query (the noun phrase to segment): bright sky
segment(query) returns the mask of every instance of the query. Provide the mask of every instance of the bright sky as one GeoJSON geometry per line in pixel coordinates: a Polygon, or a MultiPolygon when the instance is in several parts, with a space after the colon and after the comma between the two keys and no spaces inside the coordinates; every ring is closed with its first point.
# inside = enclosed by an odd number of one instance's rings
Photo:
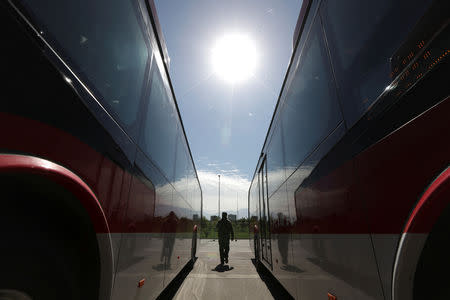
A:
{"type": "Polygon", "coordinates": [[[170,67],[170,75],[203,192],[203,204],[204,215],[217,214],[218,204],[218,174],[221,174],[221,210],[233,214],[239,206],[239,217],[246,216],[248,190],[271,119],[292,52],[292,39],[302,0],[229,0],[225,1],[203,0],[155,0],[158,14],[171,60],[170,67]],[[243,65],[250,65],[234,74],[234,68],[243,65]]]}

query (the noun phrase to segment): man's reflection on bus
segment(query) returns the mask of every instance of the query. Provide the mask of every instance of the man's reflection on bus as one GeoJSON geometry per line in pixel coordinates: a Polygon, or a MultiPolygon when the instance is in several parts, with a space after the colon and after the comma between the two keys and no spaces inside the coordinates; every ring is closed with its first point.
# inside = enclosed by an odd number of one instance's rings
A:
{"type": "Polygon", "coordinates": [[[162,227],[163,243],[160,260],[164,265],[166,269],[170,269],[171,259],[172,254],[174,246],[177,227],[179,220],[175,213],[172,211],[170,211],[169,215],[164,218],[162,227]]]}
{"type": "Polygon", "coordinates": [[[300,273],[304,271],[293,265],[289,264],[289,245],[291,238],[291,232],[293,227],[287,215],[281,213],[277,213],[277,218],[274,223],[274,232],[277,233],[277,238],[278,248],[281,258],[282,265],[280,268],[285,271],[290,272],[300,273]]]}
{"type": "Polygon", "coordinates": [[[289,238],[290,238],[289,233],[289,228],[287,222],[287,217],[281,213],[278,213],[278,218],[275,222],[276,232],[278,233],[277,238],[278,236],[278,247],[282,260],[282,264],[287,266],[288,262],[288,258],[289,238]]]}

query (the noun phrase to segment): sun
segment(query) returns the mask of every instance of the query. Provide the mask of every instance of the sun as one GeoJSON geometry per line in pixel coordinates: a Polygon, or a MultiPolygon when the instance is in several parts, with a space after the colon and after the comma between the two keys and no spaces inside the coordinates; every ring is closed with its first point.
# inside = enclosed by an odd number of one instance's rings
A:
{"type": "Polygon", "coordinates": [[[215,73],[222,79],[232,84],[242,82],[253,76],[257,65],[257,51],[254,43],[247,35],[241,34],[229,34],[220,38],[216,43],[212,51],[212,63],[215,73]]]}

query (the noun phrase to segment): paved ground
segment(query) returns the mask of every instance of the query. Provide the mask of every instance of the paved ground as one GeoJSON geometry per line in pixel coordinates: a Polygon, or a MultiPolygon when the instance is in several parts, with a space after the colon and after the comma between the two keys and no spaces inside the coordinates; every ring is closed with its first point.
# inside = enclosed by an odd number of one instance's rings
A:
{"type": "Polygon", "coordinates": [[[218,242],[210,240],[201,240],[197,254],[198,258],[192,270],[181,279],[182,282],[173,298],[178,300],[193,299],[270,299],[278,298],[283,299],[284,295],[279,294],[279,290],[277,286],[268,279],[266,275],[257,272],[252,260],[252,253],[249,247],[248,240],[241,240],[231,242],[228,267],[221,268],[218,250],[218,242]]]}

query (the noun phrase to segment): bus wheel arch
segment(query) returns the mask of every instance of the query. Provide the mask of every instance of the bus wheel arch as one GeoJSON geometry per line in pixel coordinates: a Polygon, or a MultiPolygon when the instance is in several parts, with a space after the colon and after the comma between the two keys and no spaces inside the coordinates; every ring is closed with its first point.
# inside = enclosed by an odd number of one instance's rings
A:
{"type": "Polygon", "coordinates": [[[396,255],[393,272],[391,294],[393,300],[404,299],[429,299],[433,298],[433,293],[440,293],[436,290],[431,290],[427,287],[430,276],[435,276],[438,269],[450,267],[450,259],[446,259],[448,255],[443,255],[442,250],[445,249],[447,254],[450,247],[450,166],[437,177],[432,182],[424,191],[409,217],[401,236],[396,255]],[[439,264],[430,264],[437,259],[444,259],[439,264]],[[442,242],[445,242],[447,247],[443,247],[442,242]]]}
{"type": "MultiPolygon", "coordinates": [[[[82,264],[92,263],[93,274],[98,265],[98,273],[95,277],[95,288],[88,284],[90,289],[95,289],[96,299],[109,299],[112,289],[114,269],[111,239],[106,219],[93,193],[82,180],[69,170],[53,163],[36,157],[17,155],[0,155],[0,181],[4,187],[2,191],[5,201],[11,201],[2,203],[4,208],[2,229],[11,232],[10,236],[21,244],[26,242],[26,237],[29,229],[35,235],[41,235],[45,238],[46,234],[54,237],[59,235],[64,246],[78,240],[77,256],[82,258],[80,268],[86,267],[82,264]],[[23,232],[24,242],[19,241],[19,238],[14,238],[14,233],[17,229],[18,233],[23,232]],[[68,237],[78,229],[81,235],[70,239],[68,237]],[[41,227],[44,229],[32,231],[33,227],[41,227]],[[65,219],[70,220],[73,224],[65,223],[65,219]],[[15,201],[7,200],[15,197],[15,201]],[[4,218],[6,214],[10,218],[4,218]]],[[[56,279],[59,274],[55,274],[56,279]]]]}

